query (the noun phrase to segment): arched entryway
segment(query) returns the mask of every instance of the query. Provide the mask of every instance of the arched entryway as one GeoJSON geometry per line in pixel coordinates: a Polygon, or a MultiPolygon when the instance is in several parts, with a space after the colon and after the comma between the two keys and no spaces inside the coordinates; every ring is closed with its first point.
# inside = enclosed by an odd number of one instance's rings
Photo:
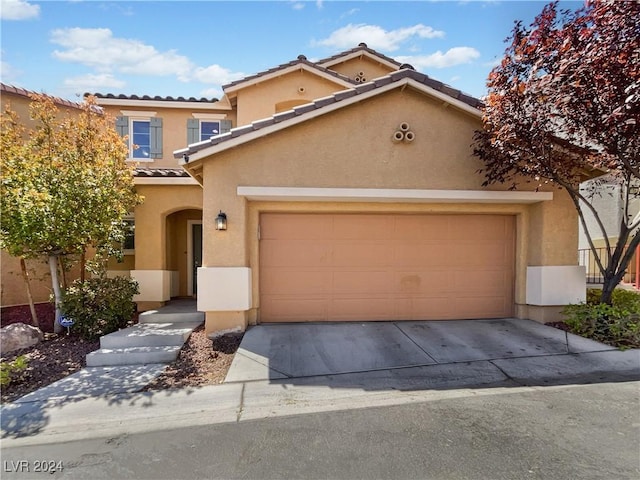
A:
{"type": "Polygon", "coordinates": [[[165,233],[166,237],[165,248],[165,260],[167,268],[171,273],[171,297],[188,297],[197,295],[197,279],[196,272],[198,267],[202,265],[202,209],[183,209],[166,216],[165,233]]]}

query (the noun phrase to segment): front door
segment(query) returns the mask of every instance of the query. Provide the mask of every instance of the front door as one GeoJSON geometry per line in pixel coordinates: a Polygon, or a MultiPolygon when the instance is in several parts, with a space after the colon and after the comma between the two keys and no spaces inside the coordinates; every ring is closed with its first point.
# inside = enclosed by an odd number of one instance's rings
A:
{"type": "Polygon", "coordinates": [[[192,273],[191,271],[192,279],[192,291],[193,295],[197,295],[197,271],[198,267],[202,266],[202,223],[195,223],[191,225],[192,231],[192,243],[191,247],[192,253],[192,273]]]}

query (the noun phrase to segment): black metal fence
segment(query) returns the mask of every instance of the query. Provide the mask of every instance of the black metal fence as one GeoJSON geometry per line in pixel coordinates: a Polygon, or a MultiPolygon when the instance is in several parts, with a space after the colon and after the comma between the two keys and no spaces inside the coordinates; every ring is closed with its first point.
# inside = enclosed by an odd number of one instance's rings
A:
{"type": "MultiPolygon", "coordinates": [[[[587,284],[603,284],[604,280],[603,276],[598,267],[595,256],[591,249],[581,249],[578,251],[579,255],[579,265],[585,266],[586,270],[587,284]]],[[[636,257],[639,255],[637,251],[635,256],[632,260],[623,279],[623,282],[628,283],[634,283],[638,289],[638,284],[636,276],[636,257]]],[[[596,248],[597,254],[605,268],[608,267],[608,256],[606,253],[606,247],[596,248]]],[[[613,248],[609,249],[612,253],[613,248]]]]}

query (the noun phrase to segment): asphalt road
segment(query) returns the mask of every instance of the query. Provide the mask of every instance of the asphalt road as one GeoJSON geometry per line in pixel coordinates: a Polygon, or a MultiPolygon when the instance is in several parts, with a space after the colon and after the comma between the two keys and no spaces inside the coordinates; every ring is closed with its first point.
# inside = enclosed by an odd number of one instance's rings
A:
{"type": "Polygon", "coordinates": [[[504,389],[490,395],[470,395],[387,407],[361,408],[357,404],[348,410],[297,415],[149,432],[55,444],[2,448],[2,479],[61,478],[94,479],[202,479],[225,478],[268,479],[419,479],[640,479],[640,381],[575,386],[539,387],[515,391],[504,389]],[[52,473],[35,473],[36,467],[53,469],[52,473]]]}

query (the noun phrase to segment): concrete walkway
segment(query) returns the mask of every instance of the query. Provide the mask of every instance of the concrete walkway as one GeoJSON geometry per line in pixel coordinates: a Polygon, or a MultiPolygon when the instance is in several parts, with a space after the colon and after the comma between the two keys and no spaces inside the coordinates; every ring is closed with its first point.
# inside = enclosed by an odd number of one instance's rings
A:
{"type": "Polygon", "coordinates": [[[100,349],[88,354],[86,358],[86,367],[120,366],[171,363],[176,359],[183,345],[195,329],[204,323],[204,313],[196,310],[196,301],[192,299],[173,300],[162,308],[141,313],[139,317],[139,323],[131,327],[120,330],[100,337],[100,349]]]}

